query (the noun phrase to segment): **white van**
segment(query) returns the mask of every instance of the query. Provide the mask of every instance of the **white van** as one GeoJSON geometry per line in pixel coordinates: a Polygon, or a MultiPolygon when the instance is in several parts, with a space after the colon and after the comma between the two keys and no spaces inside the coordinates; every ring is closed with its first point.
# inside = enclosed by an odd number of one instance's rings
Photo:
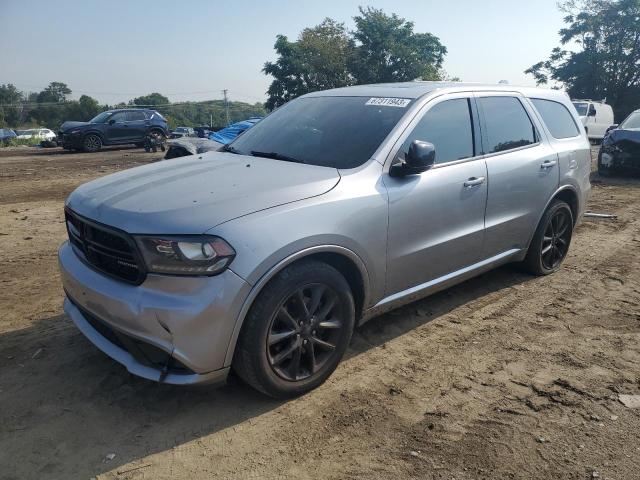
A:
{"type": "Polygon", "coordinates": [[[589,139],[596,140],[602,140],[606,132],[608,127],[614,124],[614,114],[611,106],[605,103],[587,99],[585,100],[571,100],[578,113],[587,133],[589,139]]]}

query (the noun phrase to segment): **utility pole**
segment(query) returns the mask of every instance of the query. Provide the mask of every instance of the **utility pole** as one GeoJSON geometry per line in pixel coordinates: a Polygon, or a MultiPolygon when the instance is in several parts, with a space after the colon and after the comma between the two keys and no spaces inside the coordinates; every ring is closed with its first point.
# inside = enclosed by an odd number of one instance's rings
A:
{"type": "Polygon", "coordinates": [[[226,121],[227,127],[230,123],[229,110],[228,98],[227,94],[228,90],[227,89],[223,89],[225,90],[222,90],[224,97],[225,108],[226,114],[226,121]]]}

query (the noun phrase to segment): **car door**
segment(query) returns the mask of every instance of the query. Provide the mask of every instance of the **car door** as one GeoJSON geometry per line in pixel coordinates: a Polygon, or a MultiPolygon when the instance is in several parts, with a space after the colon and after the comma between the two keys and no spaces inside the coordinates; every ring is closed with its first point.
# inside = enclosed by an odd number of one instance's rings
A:
{"type": "Polygon", "coordinates": [[[531,107],[519,93],[482,93],[477,95],[477,102],[480,114],[483,136],[483,146],[489,181],[485,220],[485,238],[483,256],[487,258],[510,251],[526,249],[548,200],[557,189],[559,182],[558,156],[549,144],[531,107]]]}
{"type": "Polygon", "coordinates": [[[139,110],[133,110],[127,112],[128,138],[131,141],[143,141],[147,133],[148,125],[147,127],[148,122],[144,111],[139,110]]]}
{"type": "Polygon", "coordinates": [[[444,95],[426,104],[395,144],[390,163],[402,160],[413,140],[433,142],[436,153],[435,165],[423,173],[397,178],[385,173],[383,180],[388,192],[389,214],[386,294],[390,295],[433,280],[473,264],[479,260],[483,242],[485,205],[487,193],[486,167],[479,150],[478,119],[474,99],[469,95],[444,95]]]}
{"type": "Polygon", "coordinates": [[[106,128],[105,136],[109,143],[122,143],[126,142],[129,136],[129,131],[126,116],[126,112],[115,112],[109,119],[106,128]]]}

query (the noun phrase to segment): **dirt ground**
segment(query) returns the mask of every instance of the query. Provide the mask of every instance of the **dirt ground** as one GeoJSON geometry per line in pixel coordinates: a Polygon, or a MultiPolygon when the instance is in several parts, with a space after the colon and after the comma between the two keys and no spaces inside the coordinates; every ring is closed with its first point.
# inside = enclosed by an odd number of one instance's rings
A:
{"type": "Polygon", "coordinates": [[[533,278],[511,267],[501,268],[434,296],[375,319],[356,332],[347,357],[325,385],[300,399],[284,402],[268,399],[236,381],[222,388],[178,388],[139,380],[97,350],[76,330],[61,309],[63,297],[56,262],[56,249],[65,238],[63,199],[74,187],[95,177],[148,162],[159,156],[132,149],[80,155],[22,149],[0,151],[0,478],[89,479],[277,479],[406,479],[601,478],[622,480],[640,478],[640,409],[629,409],[619,402],[618,393],[640,394],[640,181],[594,178],[589,210],[618,214],[618,220],[586,220],[576,231],[569,257],[560,271],[546,278],[533,278]]]}

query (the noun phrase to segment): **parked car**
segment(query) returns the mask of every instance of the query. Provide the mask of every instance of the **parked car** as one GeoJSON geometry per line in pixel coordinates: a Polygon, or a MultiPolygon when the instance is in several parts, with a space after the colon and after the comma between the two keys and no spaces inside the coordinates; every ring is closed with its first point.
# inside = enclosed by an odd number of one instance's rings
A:
{"type": "Polygon", "coordinates": [[[510,262],[519,262],[536,276],[558,271],[569,249],[574,226],[582,216],[590,187],[590,146],[568,97],[558,90],[456,83],[411,82],[402,84],[364,85],[307,94],[279,108],[219,152],[151,164],[106,176],[78,187],[66,200],[65,213],[69,239],[58,251],[67,314],[90,341],[134,374],[156,381],[180,385],[224,381],[232,367],[245,382],[273,397],[289,397],[304,393],[323,383],[340,362],[355,327],[371,317],[510,262]]]}
{"type": "Polygon", "coordinates": [[[224,145],[220,143],[206,138],[201,138],[181,137],[183,138],[172,139],[167,142],[167,151],[164,157],[165,159],[169,159],[198,154],[207,152],[220,150],[224,145]]]}
{"type": "Polygon", "coordinates": [[[142,147],[148,134],[165,138],[168,136],[167,122],[158,111],[147,109],[119,109],[102,112],[88,122],[80,122],[68,121],[63,123],[59,132],[59,141],[65,149],[74,150],[82,150],[86,152],[94,152],[100,150],[103,145],[112,145],[133,144],[142,147]]]}
{"type": "Polygon", "coordinates": [[[193,128],[189,127],[178,127],[170,133],[170,138],[192,137],[196,137],[195,132],[193,128]]]}
{"type": "Polygon", "coordinates": [[[52,141],[56,139],[56,134],[52,130],[44,128],[40,128],[36,129],[32,129],[22,130],[17,131],[17,139],[38,139],[52,141]]]}
{"type": "Polygon", "coordinates": [[[234,123],[216,132],[209,133],[208,139],[224,144],[227,144],[233,141],[238,136],[253,126],[262,119],[259,117],[250,117],[249,119],[234,123]]]}
{"type": "Polygon", "coordinates": [[[198,138],[207,138],[210,133],[218,131],[222,129],[224,127],[202,126],[197,126],[199,127],[194,127],[194,129],[195,133],[198,138]]]}
{"type": "Polygon", "coordinates": [[[591,100],[573,100],[572,102],[587,133],[588,138],[592,140],[602,140],[606,132],[608,127],[614,123],[614,114],[611,106],[605,103],[591,100]]]}
{"type": "Polygon", "coordinates": [[[633,112],[619,125],[611,125],[604,138],[598,156],[598,171],[600,175],[607,176],[615,172],[638,174],[640,173],[640,109],[633,112]]]}
{"type": "Polygon", "coordinates": [[[7,144],[13,139],[17,137],[16,133],[12,130],[7,128],[4,128],[0,129],[0,140],[3,144],[7,144]]]}

